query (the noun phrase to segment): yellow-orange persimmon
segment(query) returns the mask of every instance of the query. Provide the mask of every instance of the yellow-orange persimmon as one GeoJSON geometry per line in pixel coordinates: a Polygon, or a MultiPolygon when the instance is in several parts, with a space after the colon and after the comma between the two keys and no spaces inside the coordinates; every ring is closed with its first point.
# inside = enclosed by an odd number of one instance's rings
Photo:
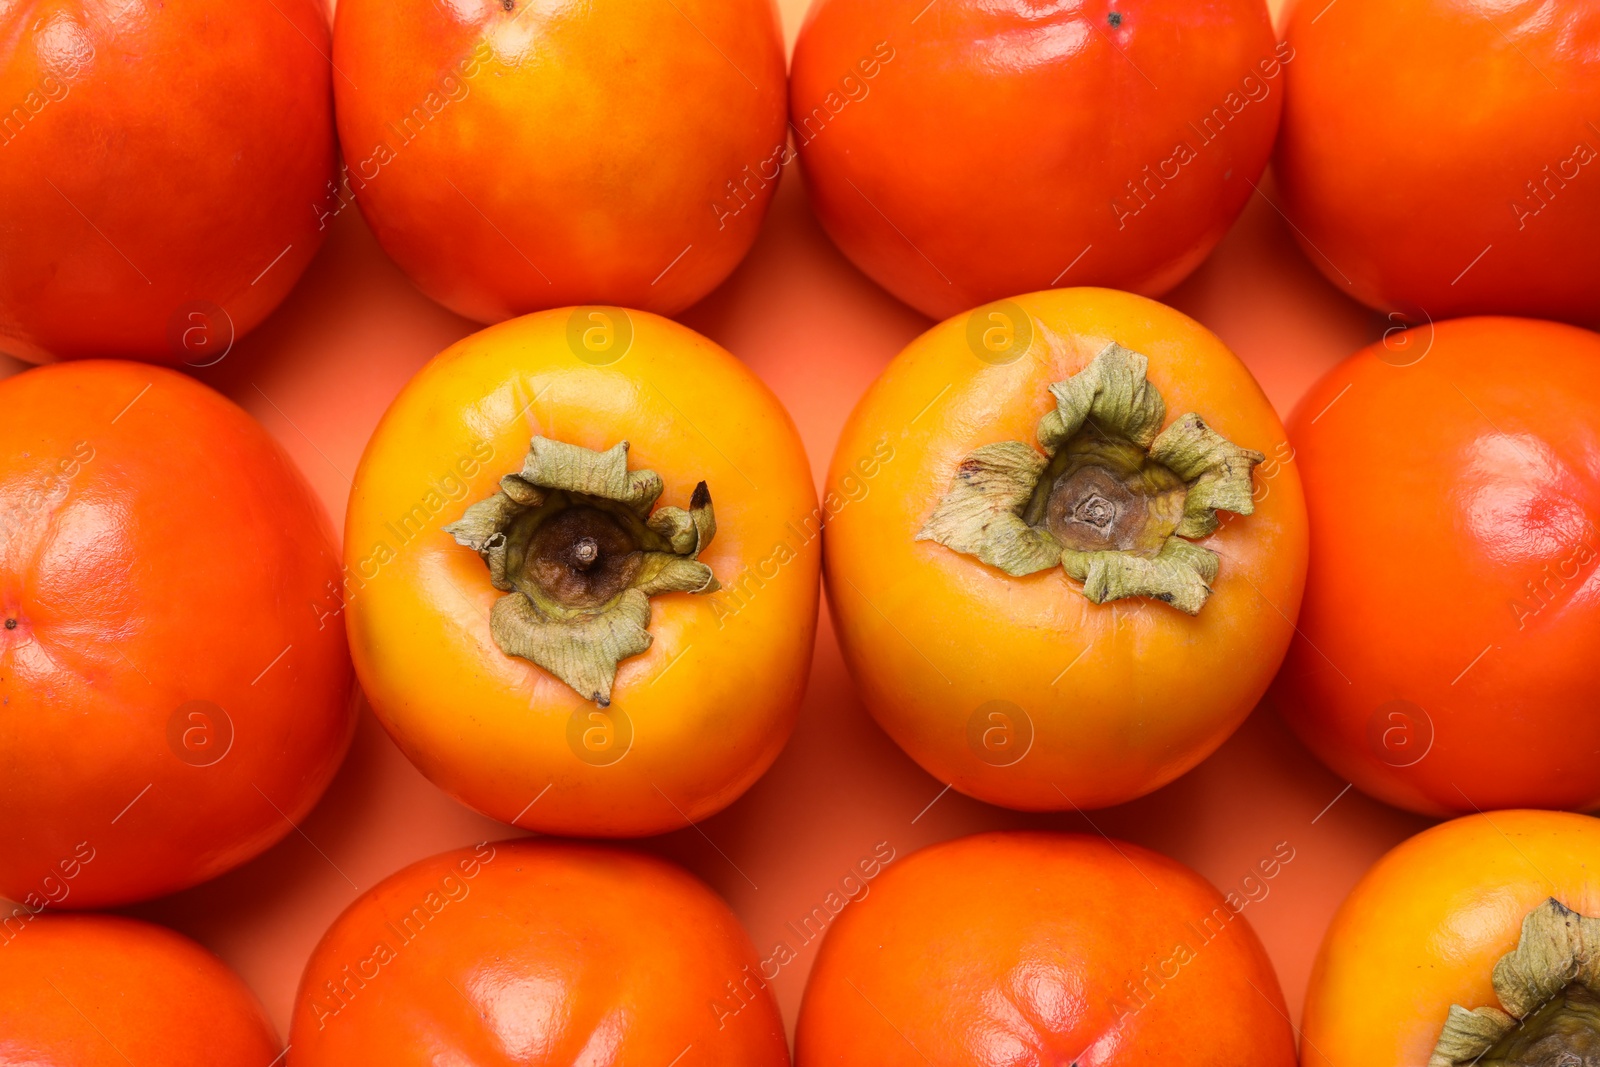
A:
{"type": "Polygon", "coordinates": [[[1306,992],[1301,1054],[1304,1067],[1504,1065],[1593,1063],[1600,1036],[1600,819],[1570,813],[1520,810],[1471,815],[1430,828],[1393,849],[1369,871],[1346,899],[1324,937],[1306,992]]]}
{"type": "Polygon", "coordinates": [[[809,463],[788,413],[756,376],[716,344],[661,317],[611,308],[573,308],[534,314],[484,330],[447,349],[422,369],[394,401],[368,444],[353,485],[345,531],[348,629],[359,677],[377,716],[420,770],[459,800],[500,820],[547,832],[615,836],[657,833],[712,814],[735,799],[771,764],[791,732],[808,673],[818,604],[819,516],[809,463]]]}
{"type": "Polygon", "coordinates": [[[1263,693],[1288,645],[1304,582],[1308,534],[1301,488],[1279,419],[1248,370],[1214,335],[1189,318],[1154,301],[1107,289],[1046,291],[988,305],[934,327],[899,355],[861,401],[842,433],[829,476],[829,491],[846,504],[831,510],[826,539],[826,583],[843,651],[869,710],[900,745],[930,773],[971,796],[1016,808],[1045,810],[1117,804],[1159,787],[1199,763],[1242,722],[1263,693]]]}

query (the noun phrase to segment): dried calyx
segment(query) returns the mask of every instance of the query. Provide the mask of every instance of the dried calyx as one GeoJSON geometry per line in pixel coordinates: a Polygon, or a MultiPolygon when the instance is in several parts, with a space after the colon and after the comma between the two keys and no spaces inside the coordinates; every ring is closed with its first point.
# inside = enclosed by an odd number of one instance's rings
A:
{"type": "Polygon", "coordinates": [[[627,441],[603,453],[535,436],[521,472],[503,476],[498,493],[469,507],[463,517],[443,530],[482,556],[494,587],[506,593],[491,611],[491,633],[503,653],[532,661],[601,706],[609,705],[618,662],[649,649],[650,596],[667,592],[709,593],[719,587],[709,567],[696,558],[714,536],[715,522],[709,491],[703,480],[695,487],[688,511],[675,507],[651,509],[663,490],[663,481],[653,470],[627,470],[627,441]]]}
{"type": "Polygon", "coordinates": [[[1253,511],[1252,470],[1264,455],[1231,443],[1190,412],[1162,430],[1166,409],[1160,394],[1146,379],[1148,364],[1144,356],[1112,342],[1080,373],[1049,386],[1057,404],[1040,422],[1036,434],[1044,453],[1019,440],[978,447],[959,464],[950,488],[918,534],[1017,577],[1061,565],[1094,604],[1129,597],[1152,597],[1194,616],[1203,606],[1220,565],[1216,554],[1191,542],[1216,530],[1218,509],[1248,515],[1253,511]]]}
{"type": "Polygon", "coordinates": [[[1581,915],[1550,898],[1525,917],[1518,946],[1499,960],[1492,971],[1492,983],[1499,1005],[1468,1010],[1453,1004],[1427,1067],[1596,1067],[1600,1064],[1600,919],[1581,915]]]}

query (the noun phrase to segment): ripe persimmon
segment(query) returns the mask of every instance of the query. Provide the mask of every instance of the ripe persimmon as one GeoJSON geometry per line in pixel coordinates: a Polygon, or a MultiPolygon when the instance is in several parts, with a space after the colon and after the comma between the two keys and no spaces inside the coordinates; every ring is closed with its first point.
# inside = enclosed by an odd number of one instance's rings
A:
{"type": "Polygon", "coordinates": [[[576,303],[609,303],[672,315],[705,296],[735,268],[753,243],[790,151],[785,123],[786,78],[783,42],[774,0],[674,0],[661,4],[600,0],[575,5],[519,0],[341,0],[336,11],[333,48],[339,136],[349,168],[346,199],[353,197],[380,243],[423,292],[459,314],[484,322],[576,303]]]}
{"type": "Polygon", "coordinates": [[[556,1067],[571,1064],[628,1064],[694,1067],[789,1067],[788,1049],[775,998],[759,974],[759,956],[728,906],[700,881],[666,861],[614,848],[526,840],[483,844],[437,855],[409,866],[362,895],[334,922],[311,955],[297,994],[291,1025],[289,1067],[346,1067],[351,1064],[427,1067],[448,1063],[492,1067],[556,1067]]]}
{"type": "Polygon", "coordinates": [[[1590,0],[1495,4],[1472,0],[1310,0],[1294,5],[1284,32],[1295,61],[1286,65],[1283,120],[1274,166],[1293,231],[1310,259],[1338,288],[1376,308],[1420,321],[1474,314],[1512,314],[1596,324],[1600,316],[1600,100],[1600,8],[1590,0]]]}
{"type": "Polygon", "coordinates": [[[23,0],[0,7],[0,284],[0,350],[25,359],[130,357],[171,365],[212,363],[283,301],[317,251],[326,232],[323,205],[333,197],[336,153],[327,18],[318,0],[218,5],[210,0],[165,0],[157,5],[106,5],[88,0],[23,0]]]}
{"type": "Polygon", "coordinates": [[[32,907],[104,907],[169,893],[217,875],[264,851],[309,812],[338,768],[354,730],[350,663],[338,611],[338,552],[326,513],[289,457],[253,418],[216,392],[175,371],[134,362],[79,361],[40,367],[0,382],[0,738],[0,895],[32,907]]]}
{"type": "Polygon", "coordinates": [[[162,926],[117,916],[43,914],[0,908],[0,1064],[19,1067],[126,1067],[130,1064],[159,1064],[163,1067],[213,1067],[220,1064],[267,1067],[280,1059],[282,1046],[256,996],[234,972],[201,946],[162,926]]]}
{"type": "Polygon", "coordinates": [[[1600,425],[1600,335],[1554,322],[1472,317],[1396,333],[1340,362],[1309,390],[1289,420],[1290,437],[1305,486],[1312,534],[1309,574],[1299,627],[1273,691],[1273,703],[1308,747],[1340,776],[1387,803],[1438,817],[1513,806],[1592,810],[1600,804],[1600,719],[1592,710],[1600,675],[1600,602],[1592,595],[1600,552],[1600,473],[1593,462],[1595,427],[1600,425]]]}
{"type": "Polygon", "coordinates": [[[770,391],[734,357],[691,330],[647,313],[590,307],[539,313],[483,330],[450,347],[422,369],[394,401],[369,443],[354,481],[346,526],[348,625],[356,668],[374,711],[406,754],[437,784],[462,801],[500,820],[549,832],[617,836],[662,832],[721,810],[766,771],[791,732],[808,675],[818,603],[820,517],[807,458],[790,418],[770,391]]]}
{"type": "Polygon", "coordinates": [[[1341,906],[1322,941],[1306,993],[1301,1050],[1303,1067],[1369,1067],[1379,1064],[1455,1067],[1522,1064],[1558,1067],[1592,1063],[1600,1043],[1600,824],[1591,816],[1516,809],[1472,815],[1433,827],[1393,848],[1362,878],[1341,906]]]}
{"type": "Polygon", "coordinates": [[[825,575],[841,646],[865,705],[894,739],[930,773],[971,796],[1016,808],[1050,810],[1118,804],[1165,784],[1205,758],[1243,721],[1266,688],[1288,644],[1303,585],[1307,535],[1300,486],[1277,416],[1247,369],[1215,336],[1186,316],[1145,298],[1107,290],[1079,289],[1038,293],[986,306],[931,329],[897,357],[859,403],[840,437],[829,476],[825,575]]]}
{"type": "Polygon", "coordinates": [[[980,834],[925,848],[890,867],[828,929],[807,983],[796,1034],[796,1067],[923,1067],[937,1065],[1089,1064],[1122,1067],[1180,1063],[1208,1067],[1294,1067],[1294,1041],[1277,976],[1247,918],[1199,875],[1174,860],[1138,846],[1085,835],[1013,832],[980,834]]]}
{"type": "Polygon", "coordinates": [[[1250,197],[1271,152],[1282,103],[1282,73],[1293,55],[1277,43],[1264,0],[1099,0],[1056,4],[953,0],[817,0],[810,8],[792,56],[790,115],[812,207],[830,236],[859,268],[901,300],[937,319],[1016,293],[1060,285],[1100,285],[1160,296],[1194,270],[1222,238],[1250,197]]]}

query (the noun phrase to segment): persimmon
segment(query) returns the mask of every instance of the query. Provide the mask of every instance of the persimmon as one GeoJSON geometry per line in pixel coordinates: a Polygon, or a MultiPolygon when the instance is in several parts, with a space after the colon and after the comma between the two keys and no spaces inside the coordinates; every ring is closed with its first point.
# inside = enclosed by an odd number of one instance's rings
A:
{"type": "Polygon", "coordinates": [[[937,319],[1007,296],[1063,284],[1108,286],[1156,296],[1176,285],[1210,254],[1249,199],[1271,152],[1282,100],[1281,77],[1293,54],[1277,43],[1264,0],[1098,0],[1059,4],[947,0],[816,0],[794,45],[789,113],[813,210],[835,243],[862,271],[904,302],[937,319]]]}
{"type": "Polygon", "coordinates": [[[130,1064],[160,1064],[164,1067],[212,1067],[217,1064],[268,1067],[280,1058],[282,1046],[257,998],[238,976],[204,948],[164,927],[117,916],[36,914],[22,909],[0,912],[0,1062],[17,1067],[126,1067],[130,1064]]]}
{"type": "Polygon", "coordinates": [[[1600,683],[1600,605],[1590,593],[1599,556],[1600,480],[1592,460],[1594,429],[1600,422],[1600,336],[1574,327],[1531,320],[1473,317],[1394,334],[1339,363],[1309,390],[1289,420],[1290,438],[1306,489],[1313,540],[1300,627],[1273,692],[1273,702],[1311,751],[1358,788],[1391,804],[1438,817],[1511,806],[1590,810],[1600,805],[1600,721],[1593,713],[1593,692],[1600,683]]]}
{"type": "Polygon", "coordinates": [[[972,796],[1016,808],[1049,810],[1117,804],[1159,787],[1199,763],[1241,723],[1266,689],[1292,634],[1306,567],[1306,525],[1299,480],[1276,414],[1247,369],[1216,337],[1188,317],[1145,298],[1107,290],[1079,289],[1038,293],[992,304],[934,327],[904,350],[863,397],[844,428],[828,474],[826,578],[841,647],[867,709],[928,773],[972,796]]]}
{"type": "Polygon", "coordinates": [[[0,896],[37,908],[110,906],[171,892],[220,874],[265,850],[307,814],[337,770],[353,733],[352,672],[337,608],[338,555],[328,518],[293,462],[252,417],[216,392],[172,370],[127,362],[81,361],[37,368],[0,382],[0,749],[0,896]]]}
{"type": "Polygon", "coordinates": [[[1300,1050],[1304,1067],[1369,1067],[1376,1064],[1501,1067],[1559,1067],[1591,1063],[1600,1047],[1600,907],[1600,820],[1570,813],[1518,810],[1475,814],[1433,827],[1393,848],[1362,878],[1341,906],[1323,939],[1308,985],[1300,1050]]]}
{"type": "Polygon", "coordinates": [[[694,332],[648,313],[588,307],[533,314],[474,334],[438,355],[399,394],[370,440],[354,481],[346,525],[348,626],[357,670],[374,711],[402,749],[433,781],[466,804],[503,821],[549,832],[607,836],[653,834],[705,817],[730,803],[770,766],[792,730],[807,678],[817,613],[821,518],[806,456],[792,422],[773,394],[733,356],[694,332]]]}
{"type": "Polygon", "coordinates": [[[787,144],[784,47],[774,0],[685,0],[643,5],[623,0],[551,5],[528,0],[341,0],[336,11],[333,50],[338,129],[349,175],[344,200],[354,199],[382,246],[423,292],[461,315],[483,322],[579,303],[609,303],[672,315],[705,296],[735,268],[753,243],[790,151],[787,144]]]}
{"type": "Polygon", "coordinates": [[[22,0],[0,9],[0,328],[0,350],[26,359],[130,357],[169,365],[213,363],[283,301],[319,248],[326,230],[323,205],[332,198],[336,151],[327,18],[317,0],[217,5],[209,0],[164,0],[158,5],[111,5],[84,0],[22,0]]]}
{"type": "Polygon", "coordinates": [[[1125,1067],[1179,1063],[1221,1067],[1294,1067],[1294,1041],[1277,976],[1238,902],[1228,900],[1187,866],[1139,846],[1086,835],[1010,832],[975,835],[926,848],[888,867],[866,895],[841,912],[826,934],[806,986],[796,1034],[796,1067],[1067,1064],[1125,1067]]]}
{"type": "Polygon", "coordinates": [[[428,1067],[445,1062],[490,1067],[555,1067],[574,1063],[748,1067],[789,1067],[788,1049],[775,998],[759,973],[759,956],[728,906],[699,880],[663,860],[612,848],[525,840],[483,844],[424,859],[391,876],[356,900],[332,925],[311,955],[297,994],[291,1025],[289,1067],[342,1067],[355,1063],[380,1063],[392,1067],[428,1067]]]}
{"type": "Polygon", "coordinates": [[[1337,287],[1376,308],[1422,321],[1487,312],[1600,323],[1600,179],[1600,8],[1588,0],[1493,4],[1470,0],[1339,0],[1338,4],[1299,2],[1288,18],[1285,37],[1296,58],[1285,67],[1283,124],[1274,162],[1285,210],[1308,257],[1337,287]]]}

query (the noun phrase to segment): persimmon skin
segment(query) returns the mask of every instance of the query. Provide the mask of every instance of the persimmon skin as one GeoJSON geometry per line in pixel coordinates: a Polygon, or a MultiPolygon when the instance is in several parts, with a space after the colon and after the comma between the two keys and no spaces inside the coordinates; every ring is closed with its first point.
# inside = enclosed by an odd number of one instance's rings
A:
{"type": "Polygon", "coordinates": [[[1294,1067],[1294,1042],[1277,977],[1249,922],[1227,906],[1221,894],[1183,864],[1138,846],[1085,835],[1013,832],[980,834],[925,848],[884,871],[867,895],[847,907],[828,930],[807,983],[796,1035],[796,1067],[919,1067],[960,1064],[975,1067],[1077,1063],[1124,1067],[1180,1063],[1220,1067],[1294,1067]]]}
{"type": "Polygon", "coordinates": [[[173,366],[214,360],[283,301],[319,248],[327,227],[318,217],[335,177],[335,141],[327,18],[315,0],[277,0],[272,4],[217,4],[204,0],[167,0],[159,4],[113,4],[92,0],[26,0],[0,15],[0,99],[27,117],[19,126],[9,110],[0,146],[0,350],[27,359],[129,357],[173,366]]]}
{"type": "Polygon", "coordinates": [[[680,0],[656,6],[613,0],[577,5],[547,5],[528,0],[405,1],[343,0],[336,11],[333,60],[350,78],[335,85],[339,134],[356,202],[382,246],[423,292],[459,314],[487,324],[525,313],[573,304],[607,303],[673,315],[706,295],[734,269],[753,243],[786,161],[785,56],[775,0],[680,0]]]}
{"type": "Polygon", "coordinates": [[[462,802],[502,821],[545,832],[608,837],[658,833],[706,817],[731,803],[771,765],[793,729],[809,671],[819,597],[820,521],[809,463],[791,419],[766,386],[727,352],[685,327],[643,312],[605,311],[631,321],[631,348],[613,364],[591,365],[569,345],[569,323],[587,311],[567,309],[530,315],[474,334],[435,357],[396,398],[369,442],[355,478],[346,524],[348,624],[355,666],[374,711],[401,748],[430,779],[462,802]],[[651,648],[620,663],[609,709],[601,710],[532,662],[503,654],[490,633],[490,608],[499,597],[482,559],[440,529],[496,490],[502,475],[518,471],[536,433],[599,451],[629,441],[629,467],[655,470],[666,484],[657,506],[687,507],[697,482],[707,481],[718,525],[715,536],[700,556],[724,588],[712,594],[673,593],[651,597],[651,648]],[[582,760],[573,741],[574,715],[601,732],[600,762],[582,760]]]}
{"type": "Polygon", "coordinates": [[[1600,863],[1600,821],[1588,816],[1557,812],[1516,810],[1470,815],[1428,829],[1395,847],[1366,873],[1341,906],[1325,934],[1310,976],[1303,1016],[1301,1054],[1304,1067],[1366,1067],[1373,1064],[1425,1064],[1437,1042],[1452,1003],[1469,1009],[1499,1004],[1490,978],[1497,959],[1518,946],[1523,918],[1551,897],[1583,915],[1600,915],[1600,887],[1593,875],[1600,863]]]}
{"type": "Polygon", "coordinates": [[[944,0],[930,11],[925,0],[820,0],[812,5],[796,42],[791,72],[791,121],[813,210],[835,243],[861,270],[901,300],[937,320],[1000,297],[1062,284],[1106,286],[1156,296],[1176,285],[1204,260],[1242,210],[1271,153],[1281,105],[1281,75],[1288,53],[1278,50],[1267,5],[1259,0],[1223,0],[1202,5],[1176,0],[1097,0],[1049,5],[1013,0],[944,0]]]}
{"type": "Polygon", "coordinates": [[[1396,806],[1438,817],[1513,806],[1589,810],[1600,805],[1600,723],[1592,713],[1600,608],[1585,592],[1594,579],[1600,482],[1592,472],[1591,443],[1600,412],[1600,336],[1574,327],[1532,320],[1473,318],[1420,327],[1365,348],[1328,372],[1305,396],[1289,420],[1290,436],[1306,487],[1313,545],[1300,627],[1273,691],[1273,702],[1305,744],[1337,773],[1365,792],[1396,806]]]}
{"type": "Polygon", "coordinates": [[[788,1047],[775,999],[759,975],[759,956],[728,906],[699,880],[663,860],[614,848],[524,840],[480,845],[427,858],[389,877],[346,909],[314,949],[299,988],[291,1026],[289,1067],[341,1067],[354,1063],[430,1067],[446,1060],[486,1067],[560,1067],[578,1062],[617,1067],[672,1063],[734,1067],[789,1067],[788,1047]]]}
{"type": "Polygon", "coordinates": [[[828,476],[825,580],[842,651],[866,707],[896,742],[929,773],[972,797],[1022,810],[1061,810],[1119,804],[1168,783],[1209,755],[1242,723],[1266,689],[1288,643],[1305,576],[1306,524],[1300,483],[1276,415],[1250,373],[1212,333],[1176,311],[1142,297],[1107,290],[1077,289],[1030,294],[1013,300],[1036,322],[1034,348],[1013,362],[991,366],[969,348],[966,315],[936,326],[902,351],[860,401],[843,430],[828,476]],[[960,460],[980,445],[1013,439],[1035,445],[1038,419],[1055,405],[1047,387],[1081,370],[1112,339],[1150,358],[1149,378],[1165,399],[1168,422],[1195,410],[1227,439],[1270,457],[1255,471],[1255,513],[1229,517],[1203,544],[1223,557],[1213,594],[1195,618],[1148,599],[1091,604],[1059,567],[1018,579],[916,534],[947,489],[960,460]],[[1031,721],[1032,745],[1016,763],[994,766],[970,743],[969,722],[991,701],[1005,701],[1031,721]],[[876,450],[893,452],[866,477],[861,466],[876,450]]]}
{"type": "Polygon", "coordinates": [[[102,908],[169,893],[215,876],[264,851],[309,812],[339,767],[353,732],[352,671],[337,610],[338,553],[328,518],[298,469],[260,424],[224,397],[176,371],[129,362],[81,361],[39,367],[0,383],[0,615],[0,764],[0,894],[33,907],[102,908]]]}
{"type": "Polygon", "coordinates": [[[6,919],[0,941],[0,1064],[34,1067],[126,1067],[130,1063],[185,1067],[212,1067],[217,1064],[267,1066],[283,1049],[258,999],[238,976],[204,948],[164,927],[117,916],[29,914],[25,910],[6,919]]]}
{"type": "Polygon", "coordinates": [[[1373,307],[1423,321],[1478,314],[1526,315],[1595,325],[1600,318],[1600,182],[1600,135],[1589,121],[1600,112],[1600,10],[1586,0],[1501,4],[1472,0],[1341,0],[1334,6],[1307,0],[1294,6],[1285,31],[1297,58],[1286,68],[1284,115],[1274,163],[1285,208],[1308,258],[1339,288],[1373,307]]]}

